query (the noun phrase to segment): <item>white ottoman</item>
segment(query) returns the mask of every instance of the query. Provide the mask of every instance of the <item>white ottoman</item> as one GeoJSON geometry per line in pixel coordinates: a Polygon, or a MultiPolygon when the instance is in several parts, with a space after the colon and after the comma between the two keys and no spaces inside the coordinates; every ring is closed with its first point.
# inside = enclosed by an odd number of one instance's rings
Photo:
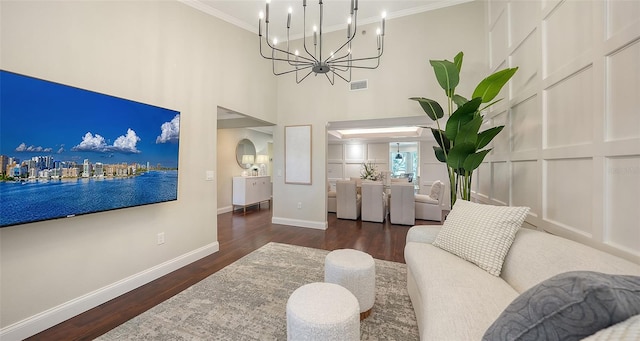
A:
{"type": "Polygon", "coordinates": [[[373,257],[366,253],[357,250],[349,249],[339,249],[331,252],[326,256],[325,263],[325,282],[338,284],[346,288],[357,298],[360,308],[360,318],[361,320],[369,316],[373,307],[375,299],[375,263],[373,257]]]}
{"type": "Polygon", "coordinates": [[[288,299],[286,308],[287,328],[287,340],[316,340],[320,341],[345,340],[360,340],[360,326],[358,301],[351,292],[341,286],[335,284],[318,282],[304,285],[294,291],[288,299]]]}

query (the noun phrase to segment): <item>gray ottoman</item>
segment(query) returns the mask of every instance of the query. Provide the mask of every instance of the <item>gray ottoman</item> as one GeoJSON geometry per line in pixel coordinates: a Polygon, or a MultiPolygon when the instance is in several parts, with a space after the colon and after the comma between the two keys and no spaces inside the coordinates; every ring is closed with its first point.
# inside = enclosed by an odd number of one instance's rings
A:
{"type": "Polygon", "coordinates": [[[357,250],[349,249],[341,249],[330,252],[325,259],[325,282],[338,284],[349,290],[357,299],[359,303],[361,320],[369,316],[372,310],[375,300],[375,263],[373,257],[366,253],[357,250]]]}
{"type": "Polygon", "coordinates": [[[336,341],[341,340],[347,341],[360,339],[360,326],[358,301],[351,292],[341,286],[335,284],[318,282],[304,285],[294,291],[288,299],[286,308],[287,330],[287,340],[293,341],[300,340],[336,341]]]}

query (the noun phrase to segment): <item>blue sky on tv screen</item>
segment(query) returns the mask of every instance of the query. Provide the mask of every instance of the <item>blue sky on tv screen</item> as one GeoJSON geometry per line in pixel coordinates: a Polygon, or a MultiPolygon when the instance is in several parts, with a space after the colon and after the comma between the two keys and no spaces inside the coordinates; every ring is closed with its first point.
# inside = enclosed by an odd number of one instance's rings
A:
{"type": "Polygon", "coordinates": [[[25,160],[35,156],[52,156],[55,161],[74,161],[81,164],[85,158],[92,163],[100,162],[105,164],[124,163],[138,163],[177,169],[178,162],[179,112],[68,86],[16,74],[0,70],[0,154],[25,160]]]}

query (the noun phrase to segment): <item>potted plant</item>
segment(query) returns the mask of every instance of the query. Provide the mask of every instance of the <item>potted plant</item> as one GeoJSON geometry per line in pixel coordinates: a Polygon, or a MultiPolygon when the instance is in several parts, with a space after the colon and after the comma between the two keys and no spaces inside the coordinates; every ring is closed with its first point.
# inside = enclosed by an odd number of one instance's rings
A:
{"type": "Polygon", "coordinates": [[[378,171],[376,166],[373,164],[369,162],[370,163],[363,163],[361,173],[361,179],[366,180],[371,180],[375,181],[379,180],[381,175],[378,171]]]}
{"type": "Polygon", "coordinates": [[[509,68],[495,72],[478,83],[469,100],[455,92],[459,82],[464,53],[460,52],[455,56],[453,61],[445,60],[430,60],[438,83],[444,90],[447,97],[447,106],[446,123],[440,121],[445,115],[442,106],[434,100],[422,97],[413,97],[409,99],[419,102],[424,112],[436,123],[436,128],[430,128],[438,146],[434,146],[435,155],[438,160],[446,164],[449,178],[451,195],[451,207],[455,203],[458,193],[463,200],[471,200],[471,187],[473,171],[477,169],[491,149],[484,149],[505,126],[496,126],[480,132],[484,117],[482,112],[502,99],[493,101],[503,87],[515,73],[518,68],[509,68]]]}

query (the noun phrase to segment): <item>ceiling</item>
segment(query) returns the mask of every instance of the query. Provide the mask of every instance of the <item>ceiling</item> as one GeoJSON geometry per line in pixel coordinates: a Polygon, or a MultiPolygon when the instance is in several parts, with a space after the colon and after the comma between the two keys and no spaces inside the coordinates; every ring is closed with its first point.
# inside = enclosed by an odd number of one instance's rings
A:
{"type": "MultiPolygon", "coordinates": [[[[258,12],[265,12],[265,0],[179,0],[184,3],[240,27],[255,33],[258,33],[258,12]]],[[[396,0],[387,1],[379,0],[359,0],[358,5],[358,25],[368,24],[380,21],[381,12],[387,12],[387,19],[391,19],[472,1],[473,0],[416,0],[412,1],[396,0]]],[[[290,35],[291,39],[302,38],[303,14],[302,0],[271,0],[270,9],[270,37],[280,37],[281,42],[286,39],[286,28],[287,12],[289,7],[293,9],[290,35]]],[[[349,14],[350,0],[323,0],[323,26],[324,32],[346,30],[346,21],[349,14]]],[[[312,25],[318,24],[319,12],[318,0],[308,0],[307,5],[307,33],[310,34],[312,25]]]]}

